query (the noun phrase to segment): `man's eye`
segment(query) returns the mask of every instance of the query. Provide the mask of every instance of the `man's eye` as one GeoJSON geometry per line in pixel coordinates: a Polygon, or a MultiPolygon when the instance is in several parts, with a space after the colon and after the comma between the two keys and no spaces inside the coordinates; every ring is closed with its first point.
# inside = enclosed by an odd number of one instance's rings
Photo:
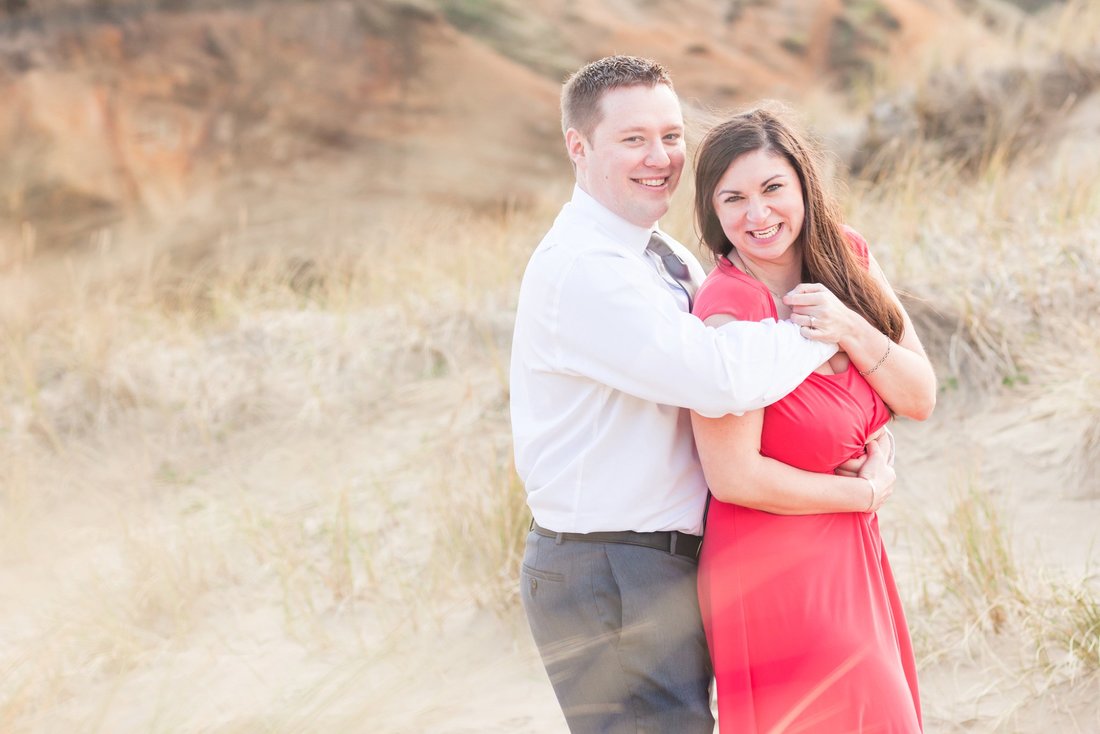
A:
{"type": "Polygon", "coordinates": [[[672,133],[665,136],[665,139],[671,141],[676,142],[681,139],[681,135],[677,133],[672,133]]]}

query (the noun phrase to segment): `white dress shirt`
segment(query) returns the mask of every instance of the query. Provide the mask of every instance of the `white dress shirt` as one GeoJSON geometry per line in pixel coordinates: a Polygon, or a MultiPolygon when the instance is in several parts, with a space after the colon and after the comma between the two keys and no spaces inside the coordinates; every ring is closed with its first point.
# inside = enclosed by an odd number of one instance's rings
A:
{"type": "MultiPolygon", "coordinates": [[[[656,260],[645,251],[652,231],[624,221],[577,187],[528,263],[520,289],[510,368],[510,405],[517,470],[527,489],[529,506],[538,525],[560,532],[677,530],[700,535],[707,487],[694,445],[688,408],[711,417],[761,408],[783,397],[836,351],[836,347],[805,340],[792,322],[734,323],[711,329],[689,313],[679,289],[662,278],[656,260]]],[[[704,272],[689,250],[662,232],[700,280],[704,272]]]]}

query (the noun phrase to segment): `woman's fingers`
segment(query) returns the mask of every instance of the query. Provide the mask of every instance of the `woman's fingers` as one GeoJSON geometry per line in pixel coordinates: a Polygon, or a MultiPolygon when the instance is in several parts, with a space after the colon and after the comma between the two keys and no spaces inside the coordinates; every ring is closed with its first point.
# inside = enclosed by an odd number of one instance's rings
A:
{"type": "Polygon", "coordinates": [[[815,284],[800,284],[785,295],[782,300],[785,304],[794,308],[803,308],[822,304],[831,293],[822,286],[815,284]],[[811,287],[814,290],[804,290],[811,287]]]}
{"type": "Polygon", "coordinates": [[[867,444],[867,460],[860,472],[860,476],[868,479],[874,483],[876,491],[874,510],[881,506],[892,493],[896,475],[892,467],[888,465],[883,451],[876,441],[867,444]]]}
{"type": "Polygon", "coordinates": [[[810,293],[827,292],[827,289],[822,285],[818,283],[800,283],[793,288],[790,292],[790,294],[803,294],[810,293]]]}
{"type": "Polygon", "coordinates": [[[829,343],[842,343],[850,334],[853,325],[851,312],[835,295],[822,285],[814,283],[806,283],[797,285],[782,300],[791,307],[790,321],[801,327],[801,334],[806,338],[829,343]]]}
{"type": "Polygon", "coordinates": [[[848,460],[838,466],[834,471],[836,475],[851,477],[857,477],[867,459],[866,454],[856,458],[848,460]]]}

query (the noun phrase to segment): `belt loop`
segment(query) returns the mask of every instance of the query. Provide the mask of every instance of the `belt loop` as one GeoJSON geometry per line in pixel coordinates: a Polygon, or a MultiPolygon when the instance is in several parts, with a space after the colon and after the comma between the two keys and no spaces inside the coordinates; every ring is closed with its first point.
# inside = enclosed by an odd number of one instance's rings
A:
{"type": "Polygon", "coordinates": [[[676,551],[677,544],[677,540],[679,533],[676,531],[672,531],[670,534],[670,546],[669,551],[670,555],[675,555],[676,551]]]}
{"type": "Polygon", "coordinates": [[[564,533],[560,532],[555,535],[555,544],[560,546],[563,542],[564,538],[564,533]]]}

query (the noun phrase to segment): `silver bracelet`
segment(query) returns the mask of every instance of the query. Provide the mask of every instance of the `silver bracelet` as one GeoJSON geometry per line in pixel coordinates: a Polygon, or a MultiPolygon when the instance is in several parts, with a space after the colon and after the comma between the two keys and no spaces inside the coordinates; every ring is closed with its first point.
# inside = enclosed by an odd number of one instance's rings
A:
{"type": "Polygon", "coordinates": [[[866,481],[870,485],[872,494],[870,502],[865,512],[870,513],[875,503],[876,497],[876,489],[875,485],[872,480],[866,477],[859,477],[866,481]]]}
{"type": "Polygon", "coordinates": [[[891,339],[887,337],[888,342],[887,347],[885,352],[878,362],[873,367],[868,370],[859,370],[859,375],[867,376],[876,371],[886,360],[890,352],[893,343],[891,339]]]}

